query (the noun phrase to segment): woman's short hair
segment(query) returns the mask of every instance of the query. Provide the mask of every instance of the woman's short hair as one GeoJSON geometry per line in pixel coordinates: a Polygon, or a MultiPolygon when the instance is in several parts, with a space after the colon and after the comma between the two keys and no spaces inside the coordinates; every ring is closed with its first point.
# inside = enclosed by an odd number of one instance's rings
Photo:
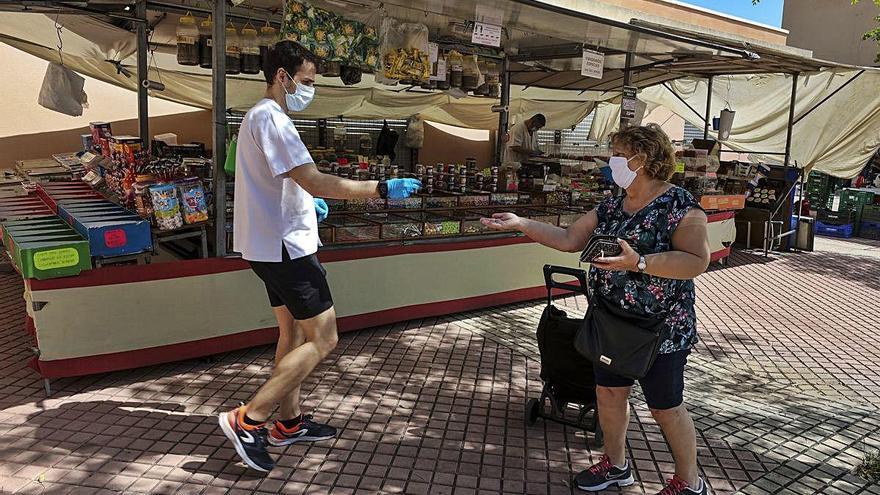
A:
{"type": "Polygon", "coordinates": [[[611,143],[622,146],[634,154],[642,153],[647,157],[644,167],[646,174],[652,178],[666,181],[673,175],[675,168],[675,152],[670,139],[662,129],[657,124],[649,124],[645,126],[627,127],[611,135],[611,143]]]}

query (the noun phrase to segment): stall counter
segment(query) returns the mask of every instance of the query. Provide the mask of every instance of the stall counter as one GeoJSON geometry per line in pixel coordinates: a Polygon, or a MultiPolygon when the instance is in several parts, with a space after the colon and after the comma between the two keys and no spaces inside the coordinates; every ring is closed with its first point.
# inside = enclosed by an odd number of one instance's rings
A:
{"type": "MultiPolygon", "coordinates": [[[[45,379],[100,373],[204,356],[275,342],[278,333],[263,285],[242,259],[216,258],[147,265],[108,267],[89,271],[75,277],[24,281],[27,306],[26,328],[33,336],[39,353],[30,363],[45,379]]],[[[541,298],[545,294],[542,265],[578,266],[577,255],[546,248],[520,235],[376,247],[352,247],[322,250],[318,255],[326,268],[333,293],[341,332],[541,298]]],[[[710,215],[710,238],[714,261],[727,256],[735,234],[732,212],[710,215]]]]}

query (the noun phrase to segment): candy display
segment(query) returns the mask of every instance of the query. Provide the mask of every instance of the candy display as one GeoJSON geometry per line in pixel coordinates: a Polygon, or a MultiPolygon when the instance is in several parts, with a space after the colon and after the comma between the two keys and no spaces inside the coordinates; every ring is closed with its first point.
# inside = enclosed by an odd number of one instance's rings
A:
{"type": "Polygon", "coordinates": [[[182,227],[184,224],[179,201],[177,195],[177,188],[172,184],[161,184],[150,187],[151,200],[155,217],[156,223],[160,230],[173,230],[182,227]]]}
{"type": "Polygon", "coordinates": [[[380,34],[381,39],[382,69],[381,74],[385,79],[393,81],[397,80],[411,84],[420,84],[429,80],[431,74],[432,66],[428,52],[429,48],[427,25],[411,23],[401,23],[394,19],[389,17],[383,19],[380,34]]]}
{"type": "Polygon", "coordinates": [[[280,38],[298,42],[326,62],[337,62],[370,70],[379,66],[379,37],[375,27],[344,18],[334,13],[312,6],[309,2],[298,0],[286,0],[280,38]]]}
{"type": "Polygon", "coordinates": [[[204,187],[198,179],[189,179],[178,184],[181,199],[183,208],[183,218],[186,224],[194,224],[207,221],[209,217],[207,203],[205,197],[204,187]]]}

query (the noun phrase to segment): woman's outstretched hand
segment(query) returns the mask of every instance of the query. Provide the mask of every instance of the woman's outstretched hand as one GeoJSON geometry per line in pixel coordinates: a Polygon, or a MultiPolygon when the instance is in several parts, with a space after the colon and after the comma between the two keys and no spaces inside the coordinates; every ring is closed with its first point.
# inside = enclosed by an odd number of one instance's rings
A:
{"type": "Polygon", "coordinates": [[[490,218],[481,218],[481,223],[485,226],[492,230],[503,231],[517,231],[521,229],[522,225],[522,219],[513,213],[496,213],[490,218]]]}

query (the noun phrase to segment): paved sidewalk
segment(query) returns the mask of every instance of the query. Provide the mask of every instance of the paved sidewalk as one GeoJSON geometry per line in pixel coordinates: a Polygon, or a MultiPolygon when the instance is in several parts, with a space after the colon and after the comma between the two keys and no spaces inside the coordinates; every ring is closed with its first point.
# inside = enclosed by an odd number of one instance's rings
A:
{"type": "MultiPolygon", "coordinates": [[[[255,493],[558,494],[580,493],[570,487],[572,475],[596,461],[602,453],[582,431],[542,421],[529,429],[522,420],[526,399],[537,396],[541,387],[534,332],[543,304],[529,303],[345,334],[331,357],[304,386],[308,409],[341,428],[341,438],[321,444],[293,446],[280,451],[280,468],[261,478],[239,466],[216,425],[215,414],[248,398],[271,371],[272,348],[261,347],[220,356],[91,377],[54,381],[52,398],[45,398],[38,377],[26,367],[29,342],[22,329],[24,314],[20,280],[14,274],[0,277],[0,493],[255,493]]],[[[690,360],[686,397],[697,422],[700,466],[715,493],[880,494],[880,487],[848,474],[866,450],[880,448],[880,246],[823,241],[817,253],[766,258],[746,253],[735,254],[729,266],[699,277],[698,308],[702,341],[690,360]]],[[[672,458],[642,399],[636,393],[628,445],[639,482],[622,493],[655,493],[672,470],[672,458]]],[[[569,297],[557,302],[573,312],[583,311],[583,298],[569,297]]]]}

